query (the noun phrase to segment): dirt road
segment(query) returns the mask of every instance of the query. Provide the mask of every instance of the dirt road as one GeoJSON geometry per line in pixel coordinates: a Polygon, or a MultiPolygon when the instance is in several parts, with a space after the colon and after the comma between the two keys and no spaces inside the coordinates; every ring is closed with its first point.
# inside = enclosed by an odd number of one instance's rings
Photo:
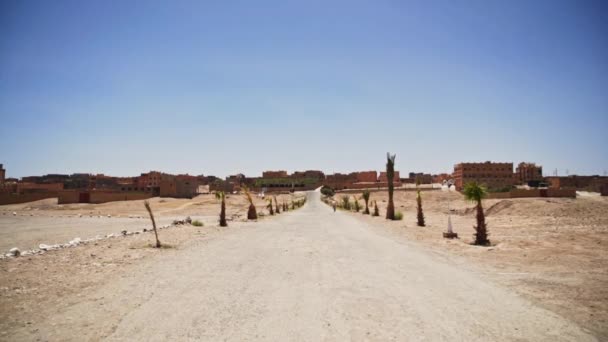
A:
{"type": "Polygon", "coordinates": [[[196,241],[184,249],[172,251],[143,265],[135,271],[83,296],[79,304],[59,309],[45,321],[17,332],[13,338],[24,340],[40,338],[44,340],[135,340],[142,341],[193,340],[342,341],[346,340],[485,341],[591,341],[595,339],[570,322],[525,300],[442,257],[426,251],[414,243],[402,243],[376,233],[366,224],[344,213],[336,213],[318,200],[319,193],[310,193],[307,206],[271,220],[242,225],[212,239],[196,241]]]}

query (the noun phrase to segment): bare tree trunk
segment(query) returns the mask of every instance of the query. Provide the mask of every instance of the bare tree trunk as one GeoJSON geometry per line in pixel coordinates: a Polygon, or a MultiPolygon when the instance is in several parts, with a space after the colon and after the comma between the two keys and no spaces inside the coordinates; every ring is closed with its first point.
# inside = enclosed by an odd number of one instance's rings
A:
{"type": "Polygon", "coordinates": [[[155,234],[156,244],[156,248],[160,248],[161,246],[161,242],[160,242],[158,237],[157,228],[155,222],[154,216],[152,210],[148,201],[145,201],[144,204],[148,212],[151,219],[153,225],[153,229],[155,234]]]}
{"type": "Polygon", "coordinates": [[[386,217],[387,219],[394,220],[395,218],[394,206],[393,195],[394,188],[393,183],[393,170],[387,170],[388,194],[388,203],[386,217]]]}
{"type": "Polygon", "coordinates": [[[220,217],[220,226],[225,227],[229,225],[227,225],[226,216],[225,200],[222,196],[221,206],[220,217]]]}
{"type": "Polygon", "coordinates": [[[365,207],[364,214],[369,215],[370,213],[368,203],[369,200],[367,198],[365,201],[365,207]]]}
{"type": "Polygon", "coordinates": [[[247,215],[249,220],[255,220],[259,217],[257,217],[257,212],[254,204],[252,203],[251,203],[248,210],[248,214],[247,215]]]}
{"type": "Polygon", "coordinates": [[[482,205],[480,200],[477,205],[477,212],[476,216],[477,222],[477,226],[475,227],[476,231],[476,236],[475,245],[488,245],[490,242],[487,236],[487,228],[485,220],[485,216],[482,205]]]}
{"type": "Polygon", "coordinates": [[[420,191],[418,191],[417,196],[417,225],[423,227],[425,226],[425,220],[422,207],[422,199],[420,193],[420,191]]]}

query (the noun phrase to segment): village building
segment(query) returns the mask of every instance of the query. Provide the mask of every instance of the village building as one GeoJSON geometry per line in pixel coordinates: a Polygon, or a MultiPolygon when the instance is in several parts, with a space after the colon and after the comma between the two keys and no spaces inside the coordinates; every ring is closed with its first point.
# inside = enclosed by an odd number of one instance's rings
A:
{"type": "Polygon", "coordinates": [[[520,162],[517,167],[515,174],[515,180],[520,184],[527,184],[530,182],[537,182],[543,180],[542,170],[542,166],[537,165],[534,163],[524,162],[520,162]]]}
{"type": "Polygon", "coordinates": [[[455,165],[454,168],[453,178],[457,190],[462,190],[465,184],[474,181],[482,185],[486,186],[489,190],[494,191],[509,190],[513,185],[513,163],[496,163],[487,161],[483,163],[460,163],[455,165]]]}
{"type": "Polygon", "coordinates": [[[584,191],[601,192],[602,187],[608,185],[608,177],[596,175],[588,176],[571,175],[569,176],[554,176],[546,177],[545,179],[548,183],[550,188],[557,189],[572,189],[584,191]]]}

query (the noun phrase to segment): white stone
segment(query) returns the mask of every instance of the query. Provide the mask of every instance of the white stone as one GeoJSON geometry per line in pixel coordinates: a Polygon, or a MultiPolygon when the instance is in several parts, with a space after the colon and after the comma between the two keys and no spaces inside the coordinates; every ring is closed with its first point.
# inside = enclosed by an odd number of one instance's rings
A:
{"type": "Polygon", "coordinates": [[[10,255],[15,257],[19,257],[21,254],[20,250],[16,247],[15,247],[11,249],[10,248],[9,253],[10,255]]]}

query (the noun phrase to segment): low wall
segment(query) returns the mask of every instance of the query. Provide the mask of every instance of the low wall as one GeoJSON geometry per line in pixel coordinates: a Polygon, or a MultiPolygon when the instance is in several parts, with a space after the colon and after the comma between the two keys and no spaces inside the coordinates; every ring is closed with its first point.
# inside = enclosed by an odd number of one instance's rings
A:
{"type": "Polygon", "coordinates": [[[121,201],[138,200],[145,199],[153,197],[153,193],[149,192],[124,192],[102,191],[90,191],[90,203],[103,203],[117,201],[121,201]]]}
{"type": "Polygon", "coordinates": [[[58,192],[58,204],[81,203],[94,203],[96,204],[117,201],[139,200],[154,197],[154,193],[152,192],[117,191],[92,191],[66,190],[58,192]],[[81,202],[81,193],[82,197],[83,202],[81,202]]]}
{"type": "Polygon", "coordinates": [[[37,193],[14,194],[0,193],[0,205],[16,204],[36,201],[49,198],[53,198],[58,196],[57,192],[41,192],[37,193]]]}
{"type": "Polygon", "coordinates": [[[550,197],[557,198],[555,197],[568,198],[576,198],[576,190],[572,189],[532,189],[528,190],[524,189],[514,189],[509,192],[488,193],[487,199],[496,199],[519,198],[529,198],[546,197],[550,197]]]}
{"type": "Polygon", "coordinates": [[[79,199],[80,191],[72,190],[66,190],[58,192],[58,204],[62,204],[79,203],[79,199]]]}
{"type": "Polygon", "coordinates": [[[495,193],[489,192],[491,193],[488,193],[486,198],[489,199],[506,199],[511,198],[511,193],[509,192],[493,192],[495,193]]]}
{"type": "Polygon", "coordinates": [[[547,196],[545,197],[561,197],[572,198],[576,198],[576,190],[574,189],[547,189],[547,196]]]}
{"type": "MultiPolygon", "coordinates": [[[[361,190],[367,190],[371,193],[380,192],[387,192],[389,188],[364,188],[360,189],[351,189],[337,190],[336,193],[359,193],[363,191],[361,190]]],[[[400,191],[415,191],[418,189],[414,188],[407,188],[401,187],[399,188],[395,188],[394,190],[395,192],[400,191]]],[[[441,190],[441,188],[439,187],[435,188],[421,187],[420,190],[424,192],[427,191],[434,191],[441,190]]]]}

